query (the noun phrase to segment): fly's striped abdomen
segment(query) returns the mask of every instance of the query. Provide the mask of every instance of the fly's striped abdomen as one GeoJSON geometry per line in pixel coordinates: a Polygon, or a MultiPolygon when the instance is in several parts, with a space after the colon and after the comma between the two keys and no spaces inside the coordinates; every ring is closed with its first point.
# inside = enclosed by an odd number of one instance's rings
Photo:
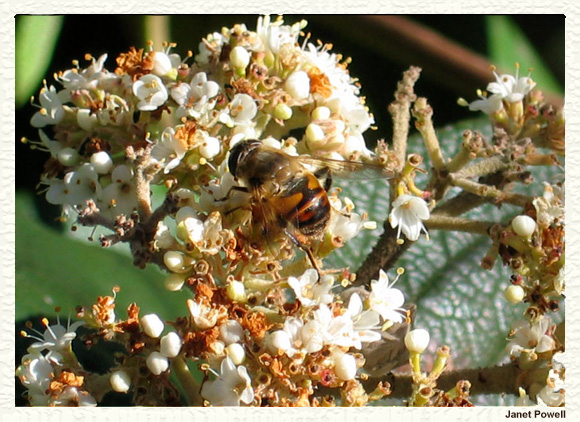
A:
{"type": "Polygon", "coordinates": [[[274,205],[282,218],[295,226],[299,231],[305,235],[309,235],[318,234],[325,229],[330,217],[330,203],[326,192],[318,180],[314,175],[307,173],[302,178],[298,179],[297,183],[274,201],[274,205]]]}

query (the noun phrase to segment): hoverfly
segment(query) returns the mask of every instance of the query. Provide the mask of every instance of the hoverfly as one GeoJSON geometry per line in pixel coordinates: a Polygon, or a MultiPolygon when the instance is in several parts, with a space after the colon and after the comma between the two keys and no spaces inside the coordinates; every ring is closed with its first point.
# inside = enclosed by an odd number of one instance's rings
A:
{"type": "Polygon", "coordinates": [[[278,233],[283,233],[298,247],[306,252],[314,268],[320,272],[311,249],[311,241],[321,237],[328,225],[331,214],[331,206],[328,196],[333,176],[346,177],[353,175],[357,178],[367,179],[388,178],[394,177],[392,171],[376,164],[311,157],[306,155],[296,156],[290,155],[276,148],[263,145],[260,140],[244,140],[231,147],[228,163],[230,173],[244,185],[235,188],[251,194],[250,205],[254,221],[263,223],[263,231],[268,236],[278,233]]]}

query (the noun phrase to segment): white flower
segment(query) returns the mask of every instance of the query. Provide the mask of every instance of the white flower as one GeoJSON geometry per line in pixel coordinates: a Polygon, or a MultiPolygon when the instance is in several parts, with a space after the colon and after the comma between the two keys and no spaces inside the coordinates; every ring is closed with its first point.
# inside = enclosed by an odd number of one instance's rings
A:
{"type": "Polygon", "coordinates": [[[23,363],[17,368],[16,373],[23,385],[28,389],[27,394],[29,402],[33,406],[45,406],[49,405],[50,395],[46,393],[49,389],[53,374],[54,369],[51,363],[47,357],[39,353],[36,352],[23,356],[21,361],[23,363]]]}
{"type": "Polygon", "coordinates": [[[496,94],[487,97],[480,93],[480,99],[473,102],[469,104],[469,109],[472,111],[483,111],[484,113],[489,115],[497,112],[503,109],[502,95],[496,94]]]}
{"type": "Polygon", "coordinates": [[[367,343],[377,341],[382,338],[378,330],[380,330],[380,320],[378,312],[372,309],[364,310],[362,301],[360,297],[357,293],[353,293],[350,297],[348,307],[345,314],[351,318],[353,322],[353,330],[356,336],[356,342],[355,347],[360,350],[362,346],[361,342],[367,343]]]}
{"type": "Polygon", "coordinates": [[[379,313],[383,319],[398,323],[403,321],[404,310],[402,307],[404,303],[404,296],[401,291],[392,287],[398,279],[397,277],[390,285],[387,274],[382,270],[380,270],[379,279],[371,281],[371,292],[369,296],[369,308],[379,313]]]}
{"type": "Polygon", "coordinates": [[[113,215],[129,215],[138,208],[136,188],[133,179],[133,170],[128,166],[123,164],[118,166],[113,170],[111,175],[112,183],[103,189],[102,198],[103,206],[101,207],[103,212],[108,212],[113,215]]]}
{"type": "Polygon", "coordinates": [[[306,322],[300,331],[301,338],[305,349],[307,353],[313,353],[322,349],[323,345],[334,345],[348,348],[358,345],[360,341],[354,331],[353,322],[349,315],[340,315],[335,317],[329,307],[323,303],[314,311],[312,320],[306,322]]]}
{"type": "Polygon", "coordinates": [[[221,246],[225,243],[225,237],[229,237],[229,232],[222,229],[222,214],[216,211],[208,216],[206,220],[202,222],[200,219],[193,217],[185,217],[178,225],[178,233],[182,233],[181,237],[189,242],[203,253],[213,255],[217,254],[221,250],[221,246]]]}
{"type": "Polygon", "coordinates": [[[283,24],[282,18],[272,22],[270,16],[262,16],[258,18],[256,33],[261,37],[262,41],[267,48],[269,50],[275,54],[279,53],[282,46],[287,45],[293,45],[297,42],[301,29],[305,26],[306,22],[302,21],[296,23],[291,26],[283,24]]]}
{"type": "Polygon", "coordinates": [[[219,315],[220,317],[219,311],[207,305],[198,303],[190,299],[189,298],[186,302],[189,311],[197,328],[201,330],[205,330],[212,327],[216,325],[219,315]]]}
{"type": "Polygon", "coordinates": [[[206,381],[203,385],[201,391],[201,396],[213,406],[239,406],[241,402],[249,404],[254,400],[254,393],[246,367],[242,366],[236,366],[228,355],[221,361],[220,372],[217,379],[213,381],[206,381]]]}
{"type": "Polygon", "coordinates": [[[293,290],[298,300],[300,300],[301,305],[307,307],[314,306],[320,303],[326,304],[331,303],[335,296],[330,291],[334,282],[334,278],[330,276],[324,276],[319,279],[318,272],[314,269],[307,269],[300,278],[292,277],[288,277],[288,284],[293,290]]]}
{"type": "Polygon", "coordinates": [[[39,340],[27,348],[28,352],[32,354],[39,353],[44,350],[49,350],[45,357],[58,364],[62,364],[62,354],[65,353],[70,352],[72,342],[76,337],[76,329],[85,324],[83,321],[77,321],[72,324],[68,323],[66,328],[58,323],[55,325],[48,325],[48,320],[44,319],[42,321],[46,328],[42,334],[38,332],[37,333],[42,335],[42,337],[30,336],[32,338],[39,340]]]}
{"type": "Polygon", "coordinates": [[[414,241],[418,240],[421,231],[427,233],[422,221],[429,219],[430,213],[426,202],[421,198],[406,194],[402,194],[393,202],[391,212],[389,216],[389,220],[392,228],[398,228],[397,237],[400,237],[401,230],[409,240],[414,241]]]}
{"type": "Polygon", "coordinates": [[[551,325],[551,320],[547,317],[543,317],[538,322],[531,324],[527,321],[523,320],[518,323],[512,328],[513,336],[506,347],[508,353],[514,357],[518,357],[523,352],[534,353],[541,353],[553,350],[555,346],[555,340],[547,333],[551,325]]]}
{"type": "Polygon", "coordinates": [[[198,49],[199,53],[195,57],[195,61],[201,66],[205,66],[209,64],[211,58],[219,55],[221,51],[223,45],[226,41],[225,37],[221,34],[217,32],[211,33],[213,34],[208,34],[204,40],[199,43],[198,49]]]}
{"type": "Polygon", "coordinates": [[[147,74],[142,76],[139,80],[135,81],[133,85],[133,94],[141,101],[137,104],[137,108],[142,111],[152,111],[163,105],[168,98],[168,92],[163,82],[158,76],[151,74],[147,74]]]}
{"type": "Polygon", "coordinates": [[[187,143],[175,136],[176,132],[173,127],[166,127],[162,133],[159,141],[154,146],[151,153],[153,158],[164,166],[164,173],[166,174],[178,166],[188,149],[187,143]]]}
{"type": "Polygon", "coordinates": [[[166,53],[157,51],[152,51],[148,53],[153,62],[153,66],[152,73],[158,76],[165,76],[170,73],[173,69],[173,64],[170,58],[166,53]]]}
{"type": "Polygon", "coordinates": [[[219,84],[214,81],[209,81],[205,72],[196,73],[189,84],[179,83],[171,89],[171,96],[176,102],[180,106],[176,112],[176,116],[179,118],[186,116],[190,116],[199,120],[216,106],[214,98],[219,94],[220,88],[219,84]]]}
{"type": "Polygon", "coordinates": [[[107,58],[107,54],[103,54],[97,59],[91,57],[91,65],[86,68],[79,71],[79,69],[70,69],[63,72],[58,79],[68,91],[74,91],[84,89],[88,90],[95,89],[98,85],[100,81],[119,78],[117,74],[108,72],[104,68],[104,63],[107,58]]]}
{"type": "Polygon", "coordinates": [[[92,395],[85,391],[80,390],[76,387],[72,386],[68,386],[57,396],[52,398],[51,406],[73,406],[86,407],[84,406],[93,407],[98,405],[95,399],[92,395]]]}
{"type": "Polygon", "coordinates": [[[532,202],[536,210],[537,215],[536,218],[538,225],[543,229],[551,225],[556,219],[561,218],[564,214],[563,204],[559,197],[554,194],[554,188],[548,183],[544,181],[544,191],[542,196],[535,198],[532,202]]]}
{"type": "Polygon", "coordinates": [[[55,125],[61,122],[65,115],[65,111],[63,107],[62,103],[68,100],[68,92],[63,90],[57,93],[55,86],[45,87],[40,91],[39,98],[41,109],[32,116],[31,123],[32,126],[39,128],[49,125],[55,125]]]}
{"type": "Polygon", "coordinates": [[[302,351],[303,342],[301,335],[301,331],[304,324],[301,319],[294,317],[288,317],[284,322],[283,329],[275,331],[269,334],[267,339],[267,343],[270,349],[274,353],[281,351],[285,353],[291,358],[302,351]]]}
{"type": "Polygon", "coordinates": [[[508,74],[499,75],[493,70],[496,81],[488,84],[487,91],[493,95],[488,96],[478,90],[479,99],[469,104],[469,109],[473,111],[482,111],[487,114],[492,114],[502,110],[504,106],[503,102],[513,103],[522,101],[525,96],[534,88],[536,84],[529,76],[523,77],[518,77],[519,67],[517,68],[515,77],[508,74]]]}
{"type": "Polygon", "coordinates": [[[230,115],[233,120],[234,125],[249,125],[257,113],[257,106],[255,101],[250,95],[246,94],[238,93],[234,97],[230,104],[230,115]]]}
{"type": "Polygon", "coordinates": [[[529,76],[523,77],[518,77],[519,67],[517,67],[515,77],[508,74],[499,75],[494,71],[493,71],[496,81],[488,84],[487,91],[500,96],[505,100],[510,103],[521,101],[535,86],[536,84],[529,76]]]}

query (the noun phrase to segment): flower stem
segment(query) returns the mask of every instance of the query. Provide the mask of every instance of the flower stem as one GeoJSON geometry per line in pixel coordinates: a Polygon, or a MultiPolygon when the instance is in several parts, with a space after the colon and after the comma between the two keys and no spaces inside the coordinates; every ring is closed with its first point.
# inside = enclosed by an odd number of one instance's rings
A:
{"type": "Polygon", "coordinates": [[[439,213],[433,213],[428,221],[424,222],[428,229],[433,230],[442,230],[457,231],[473,233],[484,235],[488,235],[488,229],[496,222],[486,221],[475,221],[464,218],[456,217],[451,216],[439,213]]]}
{"type": "Polygon", "coordinates": [[[200,388],[191,373],[184,359],[180,357],[178,357],[174,359],[173,358],[171,366],[181,385],[184,393],[187,399],[188,405],[193,406],[201,406],[203,401],[203,400],[200,394],[200,388]]]}

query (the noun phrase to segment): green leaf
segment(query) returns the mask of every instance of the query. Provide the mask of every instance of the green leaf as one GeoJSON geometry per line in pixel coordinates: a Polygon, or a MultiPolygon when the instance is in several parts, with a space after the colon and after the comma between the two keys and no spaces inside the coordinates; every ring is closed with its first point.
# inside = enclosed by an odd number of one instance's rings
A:
{"type": "Polygon", "coordinates": [[[489,54],[491,62],[500,69],[507,72],[514,68],[515,62],[520,64],[522,73],[526,73],[528,68],[533,68],[532,78],[541,86],[543,90],[555,93],[563,94],[562,88],[533,46],[515,22],[508,16],[494,15],[486,16],[486,23],[487,29],[489,54]]]}
{"type": "Polygon", "coordinates": [[[122,289],[117,295],[117,314],[123,319],[128,303],[137,302],[142,314],[156,313],[163,319],[171,319],[184,314],[185,309],[174,305],[185,301],[188,292],[169,292],[163,286],[164,274],[151,265],[144,270],[133,267],[131,258],[123,254],[116,253],[114,245],[111,249],[104,249],[96,245],[89,245],[70,238],[42,224],[34,208],[32,195],[19,192],[16,197],[16,290],[15,295],[17,320],[37,315],[49,316],[53,314],[55,306],[60,306],[65,314],[74,310],[77,305],[90,306],[98,296],[111,295],[113,286],[118,286],[122,289]]]}
{"type": "Polygon", "coordinates": [[[16,33],[16,55],[15,59],[16,67],[15,89],[16,93],[16,106],[19,107],[26,103],[39,87],[41,81],[44,77],[50,64],[62,26],[64,20],[64,16],[22,16],[17,20],[16,33]]]}

